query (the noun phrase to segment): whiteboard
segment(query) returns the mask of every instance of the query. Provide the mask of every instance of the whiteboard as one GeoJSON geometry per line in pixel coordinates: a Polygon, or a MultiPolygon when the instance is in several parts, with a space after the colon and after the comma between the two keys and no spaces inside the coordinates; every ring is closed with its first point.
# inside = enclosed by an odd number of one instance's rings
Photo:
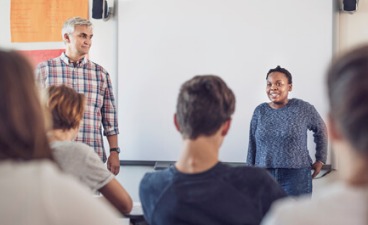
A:
{"type": "MultiPolygon", "coordinates": [[[[257,105],[268,100],[265,92],[267,71],[279,65],[288,69],[293,74],[293,90],[290,97],[300,98],[314,105],[324,119],[326,118],[327,108],[324,83],[324,73],[332,57],[333,49],[333,1],[329,0],[264,0],[260,1],[242,0],[127,0],[118,2],[118,55],[117,100],[120,133],[119,142],[123,150],[120,158],[124,160],[161,161],[177,161],[182,147],[182,138],[175,128],[173,122],[178,92],[181,84],[195,75],[210,74],[220,75],[235,93],[237,102],[231,128],[221,148],[220,160],[226,162],[245,162],[247,153],[250,121],[254,110],[257,105]]],[[[313,145],[309,150],[314,154],[313,145]]],[[[311,136],[309,143],[314,143],[311,136]]]]}

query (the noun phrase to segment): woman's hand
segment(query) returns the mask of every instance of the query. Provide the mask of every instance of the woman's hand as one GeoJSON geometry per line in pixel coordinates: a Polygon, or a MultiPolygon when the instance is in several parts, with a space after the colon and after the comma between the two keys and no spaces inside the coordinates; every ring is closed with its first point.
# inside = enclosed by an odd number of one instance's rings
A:
{"type": "Polygon", "coordinates": [[[312,178],[315,178],[320,172],[323,166],[323,163],[320,161],[316,161],[312,166],[312,168],[314,171],[312,175],[312,178]]]}

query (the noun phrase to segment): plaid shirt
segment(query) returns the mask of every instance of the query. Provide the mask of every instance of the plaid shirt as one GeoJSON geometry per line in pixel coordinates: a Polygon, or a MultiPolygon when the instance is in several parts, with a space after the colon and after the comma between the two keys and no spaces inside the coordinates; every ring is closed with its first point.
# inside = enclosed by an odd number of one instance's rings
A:
{"type": "Polygon", "coordinates": [[[36,71],[36,80],[42,88],[46,88],[51,85],[59,85],[64,84],[85,95],[87,105],[85,110],[83,119],[76,140],[87,144],[92,147],[102,160],[104,163],[106,160],[106,154],[104,149],[101,125],[102,124],[104,128],[104,135],[107,136],[119,134],[117,118],[111,81],[108,72],[101,66],[85,58],[77,63],[70,63],[68,57],[63,53],[59,57],[48,60],[39,64],[36,71]]]}

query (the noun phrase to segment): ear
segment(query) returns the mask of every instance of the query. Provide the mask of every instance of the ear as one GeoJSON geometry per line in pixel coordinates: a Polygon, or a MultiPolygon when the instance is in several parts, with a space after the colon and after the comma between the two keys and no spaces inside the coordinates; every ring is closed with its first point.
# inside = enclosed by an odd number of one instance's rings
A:
{"type": "Polygon", "coordinates": [[[64,41],[69,43],[70,42],[70,38],[68,34],[66,33],[64,33],[63,38],[64,36],[64,41]]]}
{"type": "Polygon", "coordinates": [[[226,136],[230,128],[231,123],[231,119],[229,119],[222,125],[222,129],[221,134],[222,136],[226,136]]]}
{"type": "Polygon", "coordinates": [[[291,92],[293,87],[293,85],[291,84],[289,84],[289,90],[287,91],[291,92]]]}
{"type": "Polygon", "coordinates": [[[174,124],[178,132],[179,131],[180,133],[180,128],[179,124],[177,120],[177,116],[175,112],[174,116],[173,120],[174,118],[174,124]]]}
{"type": "Polygon", "coordinates": [[[335,121],[330,114],[328,114],[327,125],[330,137],[333,140],[341,140],[342,138],[342,136],[338,128],[337,129],[337,125],[335,121]]]}

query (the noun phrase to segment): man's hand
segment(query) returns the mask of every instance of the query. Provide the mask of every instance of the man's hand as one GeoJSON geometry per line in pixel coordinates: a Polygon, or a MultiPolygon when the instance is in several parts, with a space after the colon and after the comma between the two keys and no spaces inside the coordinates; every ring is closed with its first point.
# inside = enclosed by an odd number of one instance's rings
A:
{"type": "Polygon", "coordinates": [[[322,168],[323,164],[321,161],[316,161],[312,166],[312,168],[314,171],[312,175],[312,178],[315,178],[320,172],[322,168]]]}
{"type": "Polygon", "coordinates": [[[111,151],[107,161],[107,166],[108,170],[112,172],[115,176],[116,175],[119,173],[120,169],[120,165],[119,154],[117,152],[111,151]]]}

